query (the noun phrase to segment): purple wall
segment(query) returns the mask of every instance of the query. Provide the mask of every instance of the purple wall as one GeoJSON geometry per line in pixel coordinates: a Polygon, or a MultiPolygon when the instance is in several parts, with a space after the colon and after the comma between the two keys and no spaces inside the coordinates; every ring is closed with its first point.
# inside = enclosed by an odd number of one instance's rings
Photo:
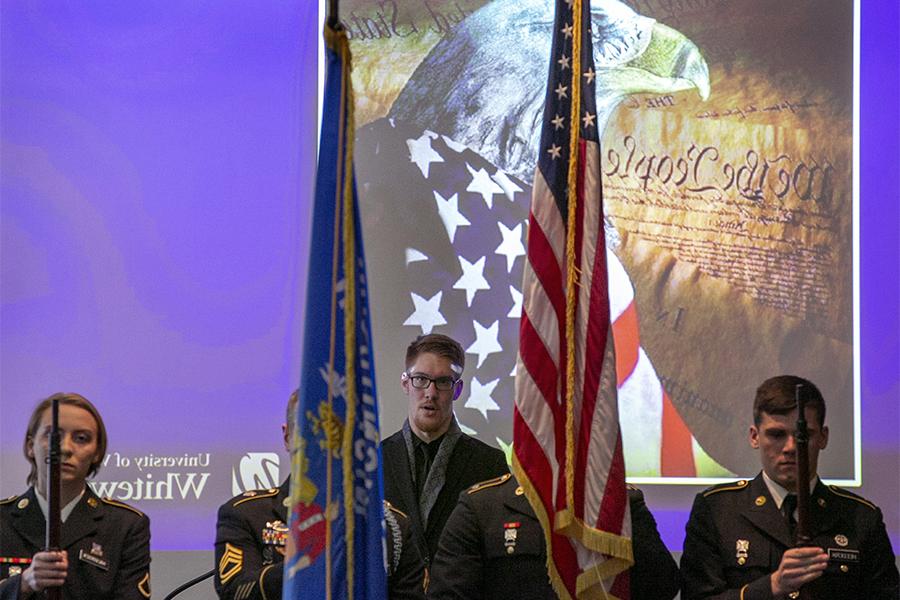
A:
{"type": "MultiPolygon", "coordinates": [[[[287,474],[286,456],[280,450],[280,424],[288,392],[295,387],[310,195],[315,160],[315,53],[320,42],[314,2],[4,5],[0,17],[0,496],[23,490],[27,469],[19,452],[25,421],[36,400],[61,389],[79,391],[94,400],[108,421],[111,459],[97,479],[109,486],[129,482],[132,496],[152,481],[150,497],[130,500],[153,517],[153,549],[210,549],[217,505],[243,484],[242,461],[249,472],[278,480],[287,474]],[[261,458],[249,453],[275,452],[280,468],[273,471],[252,471],[261,458]],[[165,458],[167,464],[138,467],[136,459],[165,458]]],[[[861,89],[861,339],[862,339],[863,494],[883,507],[895,551],[900,548],[900,239],[898,239],[898,9],[895,3],[868,3],[862,9],[861,89]]],[[[670,549],[681,549],[683,527],[696,487],[652,486],[645,489],[670,549]]]]}

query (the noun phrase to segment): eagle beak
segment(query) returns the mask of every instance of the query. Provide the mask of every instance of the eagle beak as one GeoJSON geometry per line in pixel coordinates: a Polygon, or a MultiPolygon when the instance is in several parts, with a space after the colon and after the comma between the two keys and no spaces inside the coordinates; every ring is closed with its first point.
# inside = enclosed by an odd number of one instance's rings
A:
{"type": "Polygon", "coordinates": [[[709,72],[707,64],[698,47],[680,32],[656,21],[651,28],[651,40],[645,51],[626,66],[630,69],[638,69],[644,72],[646,91],[654,91],[658,93],[669,93],[691,89],[696,89],[702,100],[708,99],[710,92],[709,72]]]}

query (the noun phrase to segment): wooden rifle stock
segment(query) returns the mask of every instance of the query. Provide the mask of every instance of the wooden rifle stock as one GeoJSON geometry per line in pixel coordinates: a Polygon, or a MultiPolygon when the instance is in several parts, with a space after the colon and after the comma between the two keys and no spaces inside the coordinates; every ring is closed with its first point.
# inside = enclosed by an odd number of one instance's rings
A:
{"type": "MultiPolygon", "coordinates": [[[[49,551],[60,551],[61,511],[61,484],[60,480],[61,458],[59,423],[59,399],[54,399],[51,406],[52,416],[52,424],[49,442],[49,453],[47,458],[48,466],[48,487],[47,491],[48,509],[48,516],[46,526],[45,549],[49,551]]],[[[62,600],[62,587],[52,587],[45,590],[46,596],[49,600],[62,600]]]]}
{"type": "MultiPolygon", "coordinates": [[[[801,391],[803,384],[797,384],[795,390],[795,396],[798,412],[795,435],[795,442],[797,462],[797,522],[795,536],[795,547],[809,546],[811,541],[809,517],[810,497],[810,490],[809,455],[808,451],[809,443],[809,435],[805,413],[805,400],[801,391]]],[[[801,588],[799,599],[804,600],[812,600],[812,596],[805,589],[801,588]]]]}

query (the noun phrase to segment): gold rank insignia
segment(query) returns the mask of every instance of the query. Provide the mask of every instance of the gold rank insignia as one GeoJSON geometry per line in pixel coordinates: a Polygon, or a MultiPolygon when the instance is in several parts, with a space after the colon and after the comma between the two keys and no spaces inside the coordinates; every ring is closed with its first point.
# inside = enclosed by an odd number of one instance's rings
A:
{"type": "Polygon", "coordinates": [[[736,555],[737,563],[741,565],[745,564],[748,555],[749,547],[749,540],[738,539],[736,542],[736,555]]]}
{"type": "Polygon", "coordinates": [[[17,576],[15,575],[20,575],[22,571],[22,567],[18,566],[11,566],[8,573],[10,577],[17,576]]]}
{"type": "Polygon", "coordinates": [[[24,510],[29,504],[29,499],[27,498],[22,498],[17,504],[17,508],[21,510],[24,510]]]}
{"type": "Polygon", "coordinates": [[[766,499],[765,496],[761,495],[755,499],[755,502],[756,506],[762,506],[766,503],[766,499]]]}
{"type": "Polygon", "coordinates": [[[225,546],[225,551],[219,563],[219,576],[221,584],[226,584],[232,578],[240,572],[242,568],[243,558],[243,551],[227,542],[225,546]]]}
{"type": "Polygon", "coordinates": [[[515,491],[515,495],[520,496],[524,494],[524,489],[522,486],[518,486],[515,491]]]}
{"type": "Polygon", "coordinates": [[[88,505],[92,508],[96,508],[98,504],[97,498],[91,497],[87,500],[88,505]]]}

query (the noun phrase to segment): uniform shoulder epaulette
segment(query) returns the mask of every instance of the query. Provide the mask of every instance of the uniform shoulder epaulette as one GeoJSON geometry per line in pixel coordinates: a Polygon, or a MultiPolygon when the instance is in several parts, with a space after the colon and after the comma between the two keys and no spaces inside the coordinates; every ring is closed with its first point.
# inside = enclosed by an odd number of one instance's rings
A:
{"type": "Polygon", "coordinates": [[[513,476],[509,473],[502,475],[502,476],[477,483],[468,488],[467,493],[472,494],[485,489],[503,484],[513,476]]]}
{"type": "Polygon", "coordinates": [[[232,503],[232,507],[236,507],[242,503],[265,498],[271,498],[278,495],[280,491],[279,488],[271,488],[263,490],[252,490],[245,492],[232,503]]]}
{"type": "Polygon", "coordinates": [[[142,517],[144,516],[144,513],[137,509],[129,505],[107,497],[101,498],[101,500],[104,504],[120,508],[129,510],[142,517]]]}
{"type": "Polygon", "coordinates": [[[878,510],[877,506],[862,497],[834,485],[828,485],[827,487],[831,493],[840,497],[855,501],[868,507],[874,510],[878,510]]]}
{"type": "Polygon", "coordinates": [[[13,495],[9,497],[1,500],[0,501],[0,505],[10,504],[11,503],[15,501],[20,496],[16,495],[13,495]]]}
{"type": "Polygon", "coordinates": [[[409,518],[407,514],[393,506],[388,500],[384,500],[384,505],[388,510],[398,514],[407,519],[409,518]]]}
{"type": "Polygon", "coordinates": [[[720,492],[741,490],[746,488],[750,483],[746,480],[738,480],[740,481],[722,484],[709,488],[702,493],[704,498],[720,492]]]}

